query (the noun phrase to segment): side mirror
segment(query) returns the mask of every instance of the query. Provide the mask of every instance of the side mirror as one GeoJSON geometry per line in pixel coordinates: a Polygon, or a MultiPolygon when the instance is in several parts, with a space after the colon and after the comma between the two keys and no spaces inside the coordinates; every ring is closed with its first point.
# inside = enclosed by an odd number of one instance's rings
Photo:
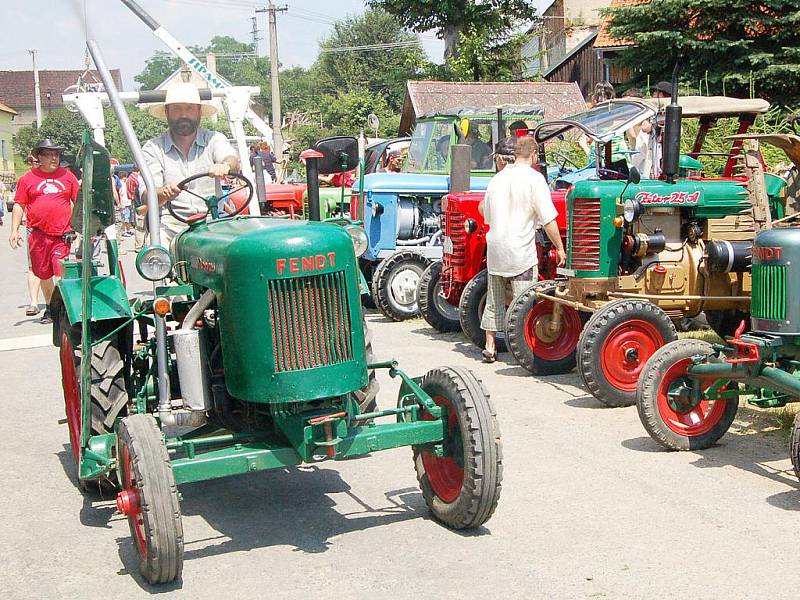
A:
{"type": "Polygon", "coordinates": [[[640,173],[636,167],[630,167],[627,182],[635,185],[639,184],[641,180],[641,176],[640,173]]]}
{"type": "Polygon", "coordinates": [[[358,142],[355,137],[340,136],[322,139],[316,143],[315,149],[323,155],[319,160],[318,165],[318,170],[320,174],[330,174],[353,170],[359,165],[358,142]]]}

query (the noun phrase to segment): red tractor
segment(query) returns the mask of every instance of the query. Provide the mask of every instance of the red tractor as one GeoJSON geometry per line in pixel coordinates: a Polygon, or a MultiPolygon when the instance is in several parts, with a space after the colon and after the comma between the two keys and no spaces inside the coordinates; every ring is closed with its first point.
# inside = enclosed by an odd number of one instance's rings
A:
{"type": "MultiPolygon", "coordinates": [[[[418,289],[418,301],[422,315],[431,326],[442,332],[462,330],[471,341],[481,348],[485,342],[485,334],[480,325],[487,289],[486,252],[486,235],[489,229],[478,209],[479,204],[484,198],[484,192],[463,192],[449,194],[443,198],[442,205],[444,240],[442,261],[433,262],[422,275],[418,289]]],[[[555,249],[541,230],[537,240],[539,280],[555,279],[557,262],[555,249]]],[[[566,234],[566,190],[551,191],[551,197],[558,212],[557,222],[561,231],[566,234]]]]}

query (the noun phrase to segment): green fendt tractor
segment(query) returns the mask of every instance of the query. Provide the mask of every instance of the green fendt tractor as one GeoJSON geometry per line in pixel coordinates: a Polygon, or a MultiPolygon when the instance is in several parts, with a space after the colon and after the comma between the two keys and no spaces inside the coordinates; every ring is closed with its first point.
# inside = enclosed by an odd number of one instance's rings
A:
{"type": "Polygon", "coordinates": [[[533,134],[542,144],[577,129],[596,141],[596,171],[593,177],[575,182],[567,194],[567,264],[556,281],[540,282],[513,300],[506,321],[506,342],[521,365],[537,375],[564,373],[576,367],[590,393],[607,406],[628,406],[635,402],[636,385],[643,365],[656,349],[677,338],[675,323],[704,312],[710,325],[722,335],[730,335],[750,309],[750,252],[754,235],[772,218],[783,217],[787,182],[765,172],[758,152],[741,152],[742,139],[733,140],[723,177],[707,178],[696,170],[706,132],[720,118],[738,117],[741,134],[770,106],[764,101],[714,97],[683,97],[669,105],[624,99],[602,104],[570,119],[541,124],[533,134]],[[652,143],[665,157],[652,178],[628,168],[623,159],[613,160],[613,139],[649,117],[653,125],[652,143]],[[681,116],[697,118],[700,126],[692,153],[680,160],[681,116]],[[663,126],[663,145],[657,128],[663,126]]]}
{"type": "MultiPolygon", "coordinates": [[[[636,397],[640,419],[651,437],[666,448],[674,450],[697,450],[710,447],[725,434],[733,422],[741,398],[758,407],[779,407],[800,398],[800,307],[790,299],[800,297],[800,241],[799,212],[778,221],[755,237],[752,250],[752,297],[749,332],[745,332],[746,322],[742,321],[734,335],[723,345],[688,339],[671,342],[653,354],[642,370],[636,397]]],[[[800,167],[800,136],[789,134],[753,134],[733,137],[757,139],[783,148],[793,163],[793,178],[800,167]]],[[[790,452],[795,473],[800,478],[800,413],[792,428],[790,452]]],[[[798,197],[792,196],[787,203],[794,208],[798,197]]]]}
{"type": "MultiPolygon", "coordinates": [[[[181,576],[184,543],[178,487],[186,483],[319,461],[349,459],[400,446],[410,446],[424,499],[437,520],[455,529],[477,527],[490,518],[497,504],[502,476],[501,443],[494,410],[482,384],[468,369],[441,367],[415,379],[407,376],[394,361],[374,362],[365,332],[357,255],[367,246],[360,227],[337,223],[237,216],[246,203],[224,216],[217,207],[238,190],[219,191],[205,200],[209,211],[190,220],[168,250],[159,244],[159,215],[154,183],[114,84],[94,42],[88,45],[146,186],[151,244],[136,256],[139,275],[153,282],[154,297],[128,299],[117,265],[115,244],[109,244],[107,269],[91,261],[90,238],[113,224],[108,152],[84,134],[82,202],[78,208],[84,248],[81,262],[69,263],[54,299],[56,343],[60,352],[69,435],[81,488],[118,486],[117,507],[128,519],[140,560],[141,574],[153,584],[171,581],[181,576]],[[375,369],[385,369],[401,383],[395,406],[380,411],[376,406],[375,369]]],[[[317,175],[337,168],[322,152],[307,151],[310,212],[318,214],[317,175]]]]}

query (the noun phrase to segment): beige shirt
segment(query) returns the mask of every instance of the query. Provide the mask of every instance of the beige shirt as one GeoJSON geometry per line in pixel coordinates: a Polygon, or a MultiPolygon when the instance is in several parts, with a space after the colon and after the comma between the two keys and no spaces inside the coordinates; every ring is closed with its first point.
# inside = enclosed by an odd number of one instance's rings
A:
{"type": "MultiPolygon", "coordinates": [[[[189,150],[188,156],[184,156],[172,140],[169,131],[147,142],[142,149],[157,188],[167,184],[176,184],[188,177],[200,173],[207,173],[210,166],[222,162],[226,157],[237,156],[235,151],[224,135],[201,127],[197,131],[197,135],[189,150]]],[[[207,207],[201,199],[187,192],[183,192],[171,202],[176,213],[185,218],[207,211],[207,207]]],[[[190,183],[186,188],[199,196],[207,197],[215,194],[214,178],[205,177],[190,183]]]]}
{"type": "Polygon", "coordinates": [[[538,264],[535,236],[539,224],[546,224],[557,218],[557,212],[552,202],[549,188],[543,176],[528,165],[513,164],[507,166],[492,178],[487,188],[483,208],[484,218],[490,229],[487,235],[487,269],[490,274],[506,277],[514,277],[538,264]]]}

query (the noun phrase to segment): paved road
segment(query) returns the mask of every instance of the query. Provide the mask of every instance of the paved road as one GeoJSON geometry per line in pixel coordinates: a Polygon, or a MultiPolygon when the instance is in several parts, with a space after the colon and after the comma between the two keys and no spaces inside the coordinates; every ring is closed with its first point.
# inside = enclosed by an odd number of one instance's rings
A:
{"type": "MultiPolygon", "coordinates": [[[[372,314],[377,356],[395,356],[411,374],[442,364],[469,366],[484,380],[497,407],[503,437],[505,474],[499,510],[483,529],[469,535],[451,532],[430,520],[416,484],[409,448],[379,453],[367,459],[192,484],[182,487],[186,558],[182,583],[154,590],[140,579],[127,524],[115,511],[114,500],[94,501],[80,494],[69,479],[74,468],[67,448],[56,350],[46,346],[0,351],[4,374],[0,410],[0,475],[2,483],[0,565],[0,598],[135,598],[161,592],[161,597],[296,598],[340,597],[447,598],[797,598],[800,492],[790,469],[784,433],[765,430],[764,421],[746,412],[722,445],[707,451],[681,454],[661,452],[643,431],[634,409],[604,410],[579,387],[576,374],[537,380],[510,362],[481,365],[477,352],[456,335],[437,335],[420,320],[397,324],[372,314]]],[[[47,330],[19,315],[24,301],[24,263],[0,243],[0,273],[4,292],[0,301],[0,340],[15,348],[47,330]]],[[[394,403],[397,385],[382,379],[385,402],[394,403]]]]}

